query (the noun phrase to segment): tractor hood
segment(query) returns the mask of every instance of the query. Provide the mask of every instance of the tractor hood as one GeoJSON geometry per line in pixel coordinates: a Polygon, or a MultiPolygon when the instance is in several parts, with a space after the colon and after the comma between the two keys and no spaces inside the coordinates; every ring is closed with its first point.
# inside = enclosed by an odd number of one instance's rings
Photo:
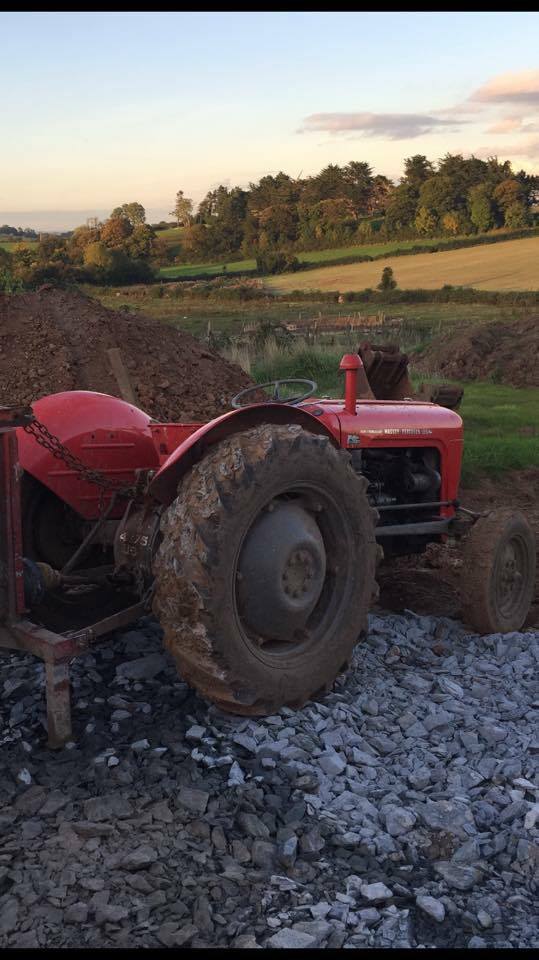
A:
{"type": "Polygon", "coordinates": [[[303,410],[324,420],[337,416],[341,433],[340,442],[343,447],[354,448],[376,444],[395,444],[401,446],[405,443],[439,446],[454,440],[462,440],[463,426],[461,417],[450,409],[431,403],[412,400],[387,401],[371,400],[357,400],[356,415],[346,412],[342,400],[325,400],[315,402],[309,401],[301,406],[303,410]]]}

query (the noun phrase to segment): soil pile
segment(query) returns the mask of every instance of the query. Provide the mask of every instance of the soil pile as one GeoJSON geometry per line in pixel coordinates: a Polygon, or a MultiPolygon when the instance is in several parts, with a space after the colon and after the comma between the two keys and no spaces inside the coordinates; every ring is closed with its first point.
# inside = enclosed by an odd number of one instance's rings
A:
{"type": "Polygon", "coordinates": [[[231,397],[253,382],[240,367],[227,361],[185,332],[164,324],[149,316],[109,310],[96,301],[77,291],[66,291],[46,286],[35,292],[0,297],[0,405],[26,404],[45,395],[66,390],[83,389],[121,396],[108,353],[109,348],[120,348],[139,406],[155,419],[166,421],[200,421],[210,419],[226,411],[231,397]]]}
{"type": "Polygon", "coordinates": [[[539,386],[539,317],[535,316],[507,322],[496,322],[480,325],[469,330],[454,332],[436,340],[419,358],[412,357],[413,370],[439,374],[450,379],[466,381],[471,380],[494,379],[498,382],[518,387],[539,386]]]}

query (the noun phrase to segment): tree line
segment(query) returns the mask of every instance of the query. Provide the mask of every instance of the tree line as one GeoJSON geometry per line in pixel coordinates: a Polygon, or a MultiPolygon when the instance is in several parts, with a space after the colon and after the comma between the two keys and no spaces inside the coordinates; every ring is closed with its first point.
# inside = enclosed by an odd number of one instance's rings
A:
{"type": "Polygon", "coordinates": [[[454,236],[484,232],[501,227],[522,228],[533,222],[530,209],[537,197],[539,178],[522,171],[513,173],[511,162],[448,154],[436,163],[419,154],[404,160],[404,172],[398,184],[373,171],[367,162],[353,161],[344,166],[330,164],[315,176],[294,179],[282,172],[266,176],[246,189],[221,185],[207,193],[193,216],[193,203],[179,190],[173,214],[183,228],[181,257],[188,261],[240,254],[245,257],[260,257],[276,251],[301,251],[369,242],[432,236],[454,236]]]}
{"type": "Polygon", "coordinates": [[[67,237],[54,234],[42,235],[38,244],[28,248],[23,242],[16,244],[12,253],[0,249],[0,288],[9,289],[34,286],[46,282],[87,282],[101,284],[119,284],[133,282],[148,282],[156,278],[151,262],[159,259],[166,245],[159,239],[153,227],[146,223],[145,209],[139,202],[132,202],[116,207],[105,221],[79,226],[67,237]]]}

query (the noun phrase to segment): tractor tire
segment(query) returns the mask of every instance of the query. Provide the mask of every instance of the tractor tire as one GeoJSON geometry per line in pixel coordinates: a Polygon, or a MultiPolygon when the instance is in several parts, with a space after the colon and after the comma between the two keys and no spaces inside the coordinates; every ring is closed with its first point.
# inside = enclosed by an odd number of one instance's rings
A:
{"type": "Polygon", "coordinates": [[[298,708],[313,696],[329,690],[338,673],[348,665],[354,646],[367,625],[367,616],[375,585],[376,542],[374,534],[377,512],[370,507],[366,494],[367,481],[352,470],[347,453],[333,446],[328,437],[310,434],[297,425],[261,425],[220,442],[181,480],[177,497],[161,518],[162,540],[154,561],[155,584],[154,611],[164,630],[165,644],[177,662],[180,675],[204,697],[230,713],[268,715],[285,705],[298,708]]]}
{"type": "Polygon", "coordinates": [[[522,627],[528,614],[535,590],[536,562],[536,542],[534,533],[525,517],[519,512],[504,508],[493,511],[476,522],[467,538],[464,548],[461,593],[462,610],[465,621],[480,634],[515,632],[522,627]]]}

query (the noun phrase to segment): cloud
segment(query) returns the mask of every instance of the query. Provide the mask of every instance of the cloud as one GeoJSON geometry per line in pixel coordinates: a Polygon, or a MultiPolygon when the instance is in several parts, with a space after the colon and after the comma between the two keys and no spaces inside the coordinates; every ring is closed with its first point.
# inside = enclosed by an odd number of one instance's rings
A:
{"type": "Polygon", "coordinates": [[[520,133],[528,133],[539,132],[539,123],[533,122],[524,123],[524,117],[514,116],[506,116],[490,127],[485,132],[495,134],[520,133]]]}
{"type": "Polygon", "coordinates": [[[378,114],[366,112],[336,112],[312,114],[303,121],[303,126],[299,132],[314,132],[325,131],[333,135],[355,132],[367,137],[371,137],[394,140],[411,139],[433,132],[439,127],[455,126],[455,120],[445,120],[435,116],[426,114],[415,114],[393,113],[378,114]]]}
{"type": "Polygon", "coordinates": [[[525,142],[509,144],[495,145],[483,147],[475,151],[474,155],[481,159],[485,159],[495,156],[511,157],[516,156],[520,156],[537,161],[539,158],[539,137],[534,137],[525,142]]]}
{"type": "Polygon", "coordinates": [[[508,72],[495,77],[477,89],[468,99],[472,102],[489,103],[519,102],[528,103],[539,103],[539,69],[531,69],[519,72],[508,72]]]}

